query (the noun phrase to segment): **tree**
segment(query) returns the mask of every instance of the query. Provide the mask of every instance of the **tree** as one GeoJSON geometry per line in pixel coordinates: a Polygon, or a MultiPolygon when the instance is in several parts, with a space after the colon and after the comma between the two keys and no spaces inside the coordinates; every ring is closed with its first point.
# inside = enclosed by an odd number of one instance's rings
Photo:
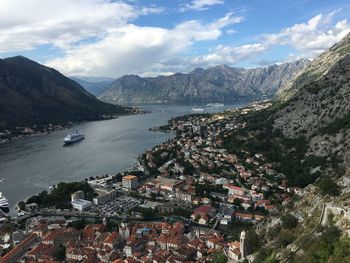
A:
{"type": "Polygon", "coordinates": [[[228,258],[222,253],[218,254],[216,254],[213,259],[212,263],[226,263],[228,260],[228,258]]]}
{"type": "Polygon", "coordinates": [[[282,227],[287,229],[291,229],[295,228],[298,224],[298,221],[296,217],[290,214],[285,214],[287,215],[282,216],[281,221],[282,219],[282,227]]]}
{"type": "Polygon", "coordinates": [[[233,206],[240,207],[242,203],[242,200],[239,198],[235,198],[233,204],[235,205],[233,206]]]}
{"type": "Polygon", "coordinates": [[[294,236],[290,230],[282,230],[279,234],[277,239],[277,243],[278,241],[280,247],[285,247],[290,244],[292,243],[295,238],[294,236]]]}
{"type": "Polygon", "coordinates": [[[317,184],[319,188],[323,195],[338,196],[340,193],[340,189],[339,185],[330,177],[329,176],[322,178],[317,184]]]}
{"type": "Polygon", "coordinates": [[[54,254],[54,256],[56,259],[57,260],[61,262],[65,261],[66,257],[66,247],[61,245],[60,244],[54,254]]]}
{"type": "Polygon", "coordinates": [[[18,203],[18,208],[21,210],[25,210],[25,202],[21,201],[18,203]]]}
{"type": "Polygon", "coordinates": [[[246,234],[246,239],[245,241],[247,245],[246,244],[247,250],[248,252],[252,253],[258,249],[260,246],[261,248],[261,239],[254,230],[248,230],[246,234]]]}

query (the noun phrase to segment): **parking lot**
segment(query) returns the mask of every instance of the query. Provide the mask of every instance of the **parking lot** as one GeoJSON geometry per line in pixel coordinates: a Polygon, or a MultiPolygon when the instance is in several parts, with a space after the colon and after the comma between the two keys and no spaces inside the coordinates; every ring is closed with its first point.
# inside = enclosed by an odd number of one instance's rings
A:
{"type": "Polygon", "coordinates": [[[129,196],[121,196],[103,205],[99,205],[99,209],[101,214],[105,216],[120,216],[124,214],[128,211],[136,207],[141,204],[142,204],[142,201],[141,201],[129,196]]]}

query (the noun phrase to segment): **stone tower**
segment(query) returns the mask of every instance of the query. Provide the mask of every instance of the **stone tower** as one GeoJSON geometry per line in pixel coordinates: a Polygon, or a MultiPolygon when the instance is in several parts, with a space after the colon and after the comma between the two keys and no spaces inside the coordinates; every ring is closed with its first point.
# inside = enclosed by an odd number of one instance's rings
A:
{"type": "Polygon", "coordinates": [[[242,231],[240,235],[240,247],[241,259],[244,260],[245,258],[245,241],[246,235],[245,231],[242,231]]]}

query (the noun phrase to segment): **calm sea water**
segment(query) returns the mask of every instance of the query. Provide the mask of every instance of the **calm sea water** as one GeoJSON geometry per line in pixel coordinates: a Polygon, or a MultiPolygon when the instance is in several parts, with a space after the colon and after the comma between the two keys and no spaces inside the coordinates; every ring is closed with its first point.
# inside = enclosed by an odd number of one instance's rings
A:
{"type": "MultiPolygon", "coordinates": [[[[134,165],[137,158],[140,154],[156,145],[165,141],[173,135],[168,133],[148,131],[149,128],[165,124],[172,117],[192,113],[192,106],[158,106],[145,106],[144,109],[152,112],[148,114],[132,116],[125,116],[112,120],[82,123],[68,130],[58,131],[51,134],[23,139],[0,145],[0,178],[5,178],[4,182],[0,184],[0,190],[9,199],[12,209],[18,201],[23,200],[61,181],[74,181],[81,180],[87,177],[121,172],[134,165]],[[64,148],[62,141],[67,134],[76,130],[86,135],[86,139],[80,142],[64,148]]],[[[223,108],[205,108],[205,112],[223,111],[223,108]]],[[[229,105],[224,108],[234,108],[242,105],[229,105]]]]}

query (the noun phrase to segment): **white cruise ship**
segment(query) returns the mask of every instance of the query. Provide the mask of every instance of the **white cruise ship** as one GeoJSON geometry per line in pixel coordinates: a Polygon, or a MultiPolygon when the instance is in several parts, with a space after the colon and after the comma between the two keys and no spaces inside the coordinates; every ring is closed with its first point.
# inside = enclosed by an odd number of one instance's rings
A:
{"type": "Polygon", "coordinates": [[[224,104],[222,103],[209,103],[205,106],[208,107],[224,107],[224,104]]]}
{"type": "Polygon", "coordinates": [[[79,134],[76,130],[76,133],[72,134],[68,134],[64,139],[64,143],[65,145],[74,143],[79,141],[85,139],[85,135],[83,134],[79,134]]]}
{"type": "Polygon", "coordinates": [[[192,111],[197,112],[202,112],[205,110],[202,108],[192,108],[192,111]]]}
{"type": "Polygon", "coordinates": [[[7,214],[7,212],[8,214],[10,210],[9,208],[9,204],[8,199],[4,196],[2,192],[0,192],[0,209],[2,212],[7,214]]]}

